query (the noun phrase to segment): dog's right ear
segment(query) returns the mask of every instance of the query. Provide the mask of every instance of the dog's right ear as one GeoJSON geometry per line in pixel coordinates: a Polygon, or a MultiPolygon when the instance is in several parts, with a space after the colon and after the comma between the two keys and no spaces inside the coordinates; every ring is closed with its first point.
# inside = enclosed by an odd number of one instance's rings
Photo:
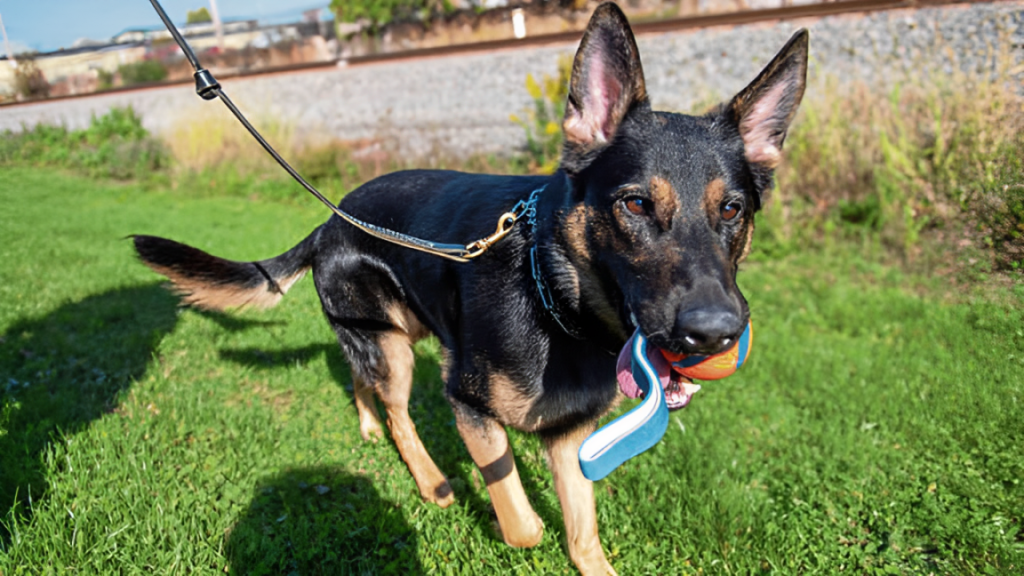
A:
{"type": "Polygon", "coordinates": [[[599,6],[591,17],[574,60],[563,126],[564,136],[562,167],[567,173],[574,174],[586,167],[601,150],[611,143],[619,126],[629,110],[636,104],[647,100],[644,76],[636,43],[626,17],[618,6],[609,2],[599,6]]]}

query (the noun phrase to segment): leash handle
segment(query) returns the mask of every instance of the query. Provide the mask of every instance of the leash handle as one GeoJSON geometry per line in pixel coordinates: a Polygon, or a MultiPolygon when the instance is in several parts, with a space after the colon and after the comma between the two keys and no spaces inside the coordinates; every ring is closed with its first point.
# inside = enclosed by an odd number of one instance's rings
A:
{"type": "Polygon", "coordinates": [[[340,209],[304,179],[257,131],[223,91],[211,72],[203,68],[190,46],[169,18],[158,0],[150,0],[151,4],[195,71],[196,93],[205,100],[219,98],[257,141],[289,175],[335,214],[354,226],[375,237],[401,246],[459,262],[466,262],[481,255],[508,234],[525,212],[524,202],[520,202],[509,212],[504,213],[499,219],[495,233],[466,245],[440,243],[422,239],[365,222],[340,209]]]}
{"type": "MultiPolygon", "coordinates": [[[[645,337],[637,330],[632,342],[632,360],[631,371],[634,379],[646,397],[640,404],[590,435],[581,445],[578,452],[578,458],[582,473],[588,480],[597,481],[605,477],[625,462],[656,445],[666,432],[669,420],[669,411],[666,404],[665,397],[657,372],[648,356],[650,348],[645,337]]],[[[653,353],[660,354],[659,350],[653,349],[653,353]]]]}

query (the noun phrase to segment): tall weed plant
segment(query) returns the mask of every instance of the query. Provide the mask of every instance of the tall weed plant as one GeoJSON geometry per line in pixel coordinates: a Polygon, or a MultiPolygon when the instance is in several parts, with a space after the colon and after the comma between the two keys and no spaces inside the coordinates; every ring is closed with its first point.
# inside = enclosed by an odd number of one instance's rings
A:
{"type": "Polygon", "coordinates": [[[945,238],[966,236],[992,249],[995,266],[1012,270],[1024,265],[1024,209],[1021,205],[1024,182],[1020,159],[1024,156],[1024,101],[1010,83],[956,76],[900,83],[887,91],[878,91],[862,83],[842,83],[830,78],[809,89],[800,117],[788,136],[786,160],[779,172],[775,198],[766,211],[770,249],[785,251],[803,245],[853,236],[912,261],[922,250],[922,234],[934,233],[945,238]]]}
{"type": "Polygon", "coordinates": [[[559,58],[557,72],[554,76],[545,74],[539,83],[531,73],[526,76],[525,87],[533,102],[532,106],[522,111],[521,115],[511,115],[509,120],[523,127],[527,142],[524,150],[525,168],[528,172],[538,174],[549,174],[554,172],[559,164],[563,138],[561,122],[564,115],[573,61],[570,56],[564,55],[559,58]]]}
{"type": "MultiPolygon", "coordinates": [[[[175,188],[203,195],[237,194],[279,199],[305,198],[308,193],[295,182],[234,118],[219,111],[190,117],[188,121],[177,124],[167,141],[175,162],[173,179],[175,188]]],[[[404,167],[376,142],[344,142],[321,135],[299,134],[294,123],[265,115],[255,117],[254,123],[266,140],[310,182],[335,201],[359,185],[377,176],[404,167]]]]}

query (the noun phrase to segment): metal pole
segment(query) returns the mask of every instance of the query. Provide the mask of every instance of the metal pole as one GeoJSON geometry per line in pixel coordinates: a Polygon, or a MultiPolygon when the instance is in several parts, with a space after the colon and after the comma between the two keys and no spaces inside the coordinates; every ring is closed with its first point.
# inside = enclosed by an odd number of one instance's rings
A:
{"type": "Polygon", "coordinates": [[[218,49],[223,53],[224,47],[223,26],[220,18],[216,0],[210,0],[211,14],[217,38],[218,49]]]}
{"type": "Polygon", "coordinates": [[[2,16],[0,16],[0,32],[2,32],[5,52],[9,62],[12,67],[16,67],[16,62],[14,58],[14,55],[11,51],[10,45],[8,39],[5,27],[3,23],[2,16]]]}

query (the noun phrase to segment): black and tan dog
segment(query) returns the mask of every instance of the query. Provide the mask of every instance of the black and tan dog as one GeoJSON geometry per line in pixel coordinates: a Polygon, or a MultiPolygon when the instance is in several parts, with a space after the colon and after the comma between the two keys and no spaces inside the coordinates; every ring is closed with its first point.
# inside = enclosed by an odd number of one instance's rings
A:
{"type": "MultiPolygon", "coordinates": [[[[582,476],[577,458],[578,446],[620,396],[614,377],[616,354],[637,327],[654,345],[676,353],[714,353],[728,348],[744,329],[750,312],[734,280],[739,263],[749,251],[756,213],[771,183],[788,127],[805,91],[808,34],[800,30],[754,81],[727,104],[701,118],[651,110],[637,47],[624,14],[613,4],[603,4],[593,15],[576,54],[563,126],[565,137],[561,169],[552,176],[525,177],[474,175],[447,171],[404,171],[373,180],[344,198],[340,206],[355,217],[421,238],[462,244],[490,234],[498,217],[520,201],[530,201],[536,217],[522,223],[483,256],[469,263],[456,263],[375,239],[334,216],[286,254],[258,262],[231,262],[172,241],[148,236],[135,236],[135,246],[144,263],[169,278],[190,305],[214,309],[273,305],[310,267],[326,315],[351,366],[361,431],[365,438],[382,435],[374,395],[384,403],[389,430],[424,499],[445,507],[453,501],[453,490],[420,441],[407,410],[414,362],[411,344],[432,333],[445,349],[446,390],[461,436],[484,477],[506,542],[521,548],[539,543],[544,528],[520,484],[504,426],[537,433],[543,438],[563,512],[570,556],[584,574],[614,573],[599,542],[592,485],[582,476]]],[[[670,407],[685,404],[679,381],[665,386],[670,407]]]]}

